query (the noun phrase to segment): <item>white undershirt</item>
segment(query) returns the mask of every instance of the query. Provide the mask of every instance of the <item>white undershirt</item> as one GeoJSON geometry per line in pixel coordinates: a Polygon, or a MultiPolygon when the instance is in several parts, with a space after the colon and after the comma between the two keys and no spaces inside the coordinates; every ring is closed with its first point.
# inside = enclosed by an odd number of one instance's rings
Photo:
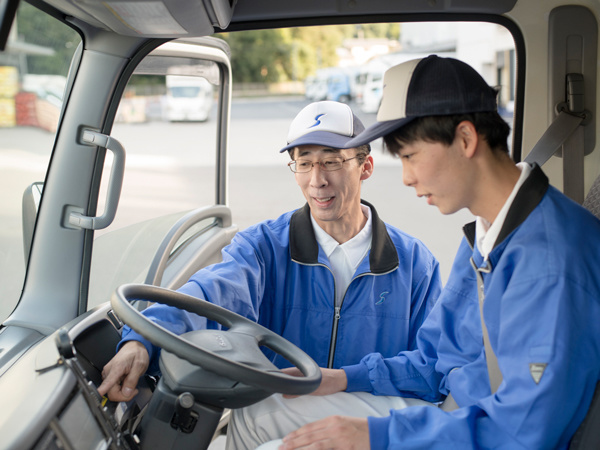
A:
{"type": "Polygon", "coordinates": [[[532,166],[527,163],[521,162],[516,165],[521,171],[520,176],[511,193],[492,224],[480,216],[476,218],[476,238],[477,248],[485,260],[487,260],[501,230],[507,215],[509,209],[519,189],[532,171],[532,166]]]}
{"type": "Polygon", "coordinates": [[[361,209],[367,220],[365,225],[359,233],[347,242],[340,244],[332,237],[322,229],[311,215],[311,219],[315,233],[316,239],[328,258],[335,279],[336,293],[335,305],[339,306],[350,282],[360,263],[369,251],[371,245],[372,229],[372,220],[370,208],[361,204],[361,209]]]}

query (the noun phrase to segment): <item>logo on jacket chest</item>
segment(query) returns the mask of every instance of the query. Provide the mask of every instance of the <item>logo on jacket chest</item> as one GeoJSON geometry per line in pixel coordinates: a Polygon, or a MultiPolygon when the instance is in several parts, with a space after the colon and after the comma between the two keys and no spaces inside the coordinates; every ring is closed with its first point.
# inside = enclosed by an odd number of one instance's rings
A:
{"type": "Polygon", "coordinates": [[[386,298],[389,293],[389,291],[383,291],[383,293],[382,291],[377,299],[376,297],[376,303],[374,304],[378,305],[382,304],[386,299],[386,298]]]}

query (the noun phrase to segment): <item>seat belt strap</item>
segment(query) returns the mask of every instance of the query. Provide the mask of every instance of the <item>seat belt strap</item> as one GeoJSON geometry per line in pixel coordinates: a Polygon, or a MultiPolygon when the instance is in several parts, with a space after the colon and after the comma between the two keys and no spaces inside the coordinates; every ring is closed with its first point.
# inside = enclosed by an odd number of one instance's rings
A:
{"type": "Polygon", "coordinates": [[[563,144],[563,190],[565,195],[580,204],[584,201],[584,136],[585,131],[583,126],[579,126],[563,144]]]}
{"type": "MultiPolygon", "coordinates": [[[[478,268],[472,257],[470,262],[475,272],[477,280],[478,299],[480,316],[485,354],[486,361],[491,392],[493,394],[497,391],[503,379],[502,373],[499,368],[497,357],[492,349],[486,324],[485,323],[483,313],[483,307],[485,298],[484,289],[484,285],[482,273],[491,273],[491,268],[488,261],[485,267],[478,268]]],[[[443,410],[449,412],[460,408],[450,392],[444,401],[438,406],[443,410]]]]}
{"type": "Polygon", "coordinates": [[[568,73],[566,79],[567,101],[556,106],[561,111],[527,156],[524,161],[530,163],[537,162],[541,167],[561,146],[563,161],[563,192],[573,200],[581,204],[584,199],[584,171],[585,137],[584,127],[589,121],[591,114],[585,110],[584,99],[584,82],[583,75],[578,73],[568,73]]]}
{"type": "Polygon", "coordinates": [[[541,166],[564,144],[582,122],[583,117],[569,113],[565,111],[561,111],[557,117],[548,128],[531,151],[523,161],[530,163],[536,163],[541,166]]]}
{"type": "Polygon", "coordinates": [[[476,274],[480,316],[485,354],[491,391],[492,395],[497,391],[503,379],[501,371],[500,371],[497,358],[491,346],[487,327],[484,320],[483,307],[485,298],[484,289],[484,285],[482,273],[491,273],[491,268],[488,261],[486,263],[486,267],[477,267],[472,257],[470,261],[476,274]]]}
{"type": "Polygon", "coordinates": [[[459,407],[450,392],[445,400],[439,405],[439,408],[447,412],[453,411],[460,408],[459,407]]]}

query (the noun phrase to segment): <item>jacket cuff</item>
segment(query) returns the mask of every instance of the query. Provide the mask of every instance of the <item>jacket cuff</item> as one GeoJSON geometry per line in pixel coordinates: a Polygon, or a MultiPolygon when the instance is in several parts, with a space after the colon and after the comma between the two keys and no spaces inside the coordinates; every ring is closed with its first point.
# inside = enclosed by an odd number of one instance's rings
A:
{"type": "Polygon", "coordinates": [[[390,426],[391,416],[387,416],[385,417],[368,417],[369,434],[370,446],[371,449],[385,449],[389,448],[389,435],[388,431],[390,426]]]}
{"type": "Polygon", "coordinates": [[[359,391],[364,392],[372,392],[372,386],[369,379],[369,374],[367,366],[364,364],[360,363],[355,365],[349,366],[344,366],[341,368],[345,371],[347,378],[347,385],[346,392],[355,392],[359,391]]]}

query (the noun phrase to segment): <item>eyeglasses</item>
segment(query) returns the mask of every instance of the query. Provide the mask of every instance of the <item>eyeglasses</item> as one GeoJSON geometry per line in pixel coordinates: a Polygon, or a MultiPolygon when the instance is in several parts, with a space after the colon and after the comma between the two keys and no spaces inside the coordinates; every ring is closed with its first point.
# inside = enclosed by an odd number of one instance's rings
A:
{"type": "Polygon", "coordinates": [[[338,157],[325,158],[319,161],[314,162],[310,160],[299,159],[294,161],[290,161],[288,165],[291,171],[295,173],[307,173],[311,171],[314,165],[319,165],[321,170],[329,172],[336,171],[342,169],[344,163],[351,160],[355,159],[359,157],[359,154],[354,157],[346,159],[338,157]]]}

